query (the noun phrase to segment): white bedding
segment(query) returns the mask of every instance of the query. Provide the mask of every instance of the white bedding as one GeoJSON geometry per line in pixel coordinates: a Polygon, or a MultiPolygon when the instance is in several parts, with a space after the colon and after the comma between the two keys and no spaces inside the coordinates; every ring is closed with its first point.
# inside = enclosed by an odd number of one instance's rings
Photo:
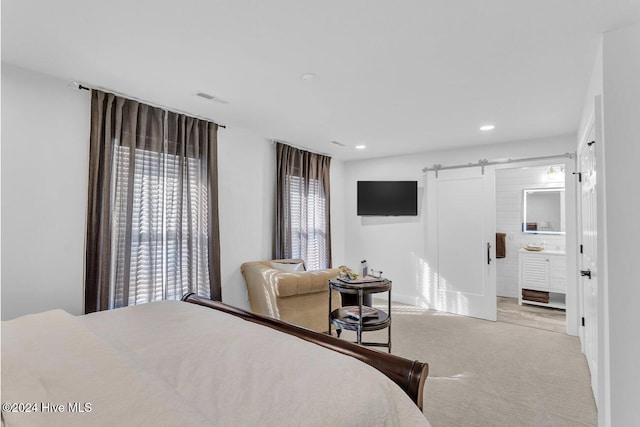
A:
{"type": "Polygon", "coordinates": [[[382,426],[429,425],[424,416],[400,388],[378,371],[356,360],[302,340],[212,309],[177,301],[165,301],[75,317],[59,310],[29,316],[2,323],[2,401],[62,404],[66,407],[63,413],[42,412],[30,413],[2,412],[5,426],[54,425],[68,426],[103,425],[195,426],[216,425],[253,426],[350,426],[357,425],[382,426]],[[68,402],[91,403],[91,412],[68,413],[68,402]]]}

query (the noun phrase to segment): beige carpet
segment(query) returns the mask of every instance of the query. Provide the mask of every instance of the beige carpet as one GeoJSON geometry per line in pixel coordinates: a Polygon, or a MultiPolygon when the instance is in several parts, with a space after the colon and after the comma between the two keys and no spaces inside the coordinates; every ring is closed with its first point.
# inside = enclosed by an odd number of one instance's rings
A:
{"type": "MultiPolygon", "coordinates": [[[[578,338],[559,333],[500,322],[493,322],[431,311],[394,303],[392,311],[392,352],[401,356],[428,362],[430,366],[430,373],[425,386],[425,414],[434,426],[595,426],[597,417],[586,361],[581,353],[578,338]]],[[[362,334],[365,341],[386,341],[386,330],[362,334]]],[[[345,331],[342,338],[356,340],[353,332],[345,331]]]]}

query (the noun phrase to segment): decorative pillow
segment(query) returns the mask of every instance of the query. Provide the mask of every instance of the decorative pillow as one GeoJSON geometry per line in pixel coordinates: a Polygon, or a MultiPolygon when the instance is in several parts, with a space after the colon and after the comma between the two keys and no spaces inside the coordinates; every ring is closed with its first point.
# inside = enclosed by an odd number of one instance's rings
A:
{"type": "Polygon", "coordinates": [[[287,272],[291,273],[296,272],[300,272],[305,271],[303,263],[287,263],[271,262],[272,269],[273,268],[283,272],[287,272]]]}

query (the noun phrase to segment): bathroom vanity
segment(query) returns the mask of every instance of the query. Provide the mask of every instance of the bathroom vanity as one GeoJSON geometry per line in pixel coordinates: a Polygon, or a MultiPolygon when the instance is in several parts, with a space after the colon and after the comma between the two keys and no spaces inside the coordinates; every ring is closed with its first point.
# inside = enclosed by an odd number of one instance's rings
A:
{"type": "Polygon", "coordinates": [[[566,260],[564,251],[550,250],[531,251],[521,247],[519,251],[519,287],[518,298],[519,304],[528,304],[565,309],[566,283],[566,260]]]}

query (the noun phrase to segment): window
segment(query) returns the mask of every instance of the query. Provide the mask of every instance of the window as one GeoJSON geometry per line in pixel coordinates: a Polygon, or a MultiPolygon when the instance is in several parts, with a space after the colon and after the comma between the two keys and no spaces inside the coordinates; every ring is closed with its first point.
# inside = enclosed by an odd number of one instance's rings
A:
{"type": "Polygon", "coordinates": [[[277,162],[277,196],[274,253],[274,258],[279,259],[299,258],[303,259],[308,270],[319,270],[331,267],[330,210],[329,185],[329,176],[330,158],[328,157],[298,149],[278,142],[276,146],[277,162]]]}
{"type": "Polygon", "coordinates": [[[329,268],[327,256],[328,246],[327,242],[326,199],[321,189],[319,181],[315,179],[307,179],[309,184],[305,186],[305,181],[302,177],[287,175],[289,194],[289,200],[291,224],[291,258],[299,258],[304,260],[307,270],[319,270],[329,268]]]}
{"type": "Polygon", "coordinates": [[[217,194],[217,124],[179,114],[96,90],[92,94],[91,136],[85,289],[85,313],[165,299],[180,299],[186,292],[193,292],[220,301],[220,266],[217,194]]]}
{"type": "Polygon", "coordinates": [[[197,180],[199,163],[193,157],[181,159],[174,155],[137,149],[134,163],[132,209],[129,214],[126,209],[126,196],[129,186],[130,148],[116,145],[114,151],[113,175],[117,175],[112,223],[113,233],[113,243],[116,253],[112,260],[112,275],[110,308],[139,304],[157,300],[178,299],[191,290],[204,297],[209,297],[209,282],[205,244],[208,240],[207,223],[207,187],[197,180]],[[187,204],[178,200],[179,195],[189,193],[187,204]],[[181,175],[184,170],[186,177],[180,192],[181,175]],[[129,227],[131,231],[130,244],[126,237],[129,227]],[[131,215],[130,226],[127,226],[127,215],[131,215]],[[128,274],[123,270],[129,265],[128,274]],[[129,298],[123,297],[126,290],[129,298]]]}

